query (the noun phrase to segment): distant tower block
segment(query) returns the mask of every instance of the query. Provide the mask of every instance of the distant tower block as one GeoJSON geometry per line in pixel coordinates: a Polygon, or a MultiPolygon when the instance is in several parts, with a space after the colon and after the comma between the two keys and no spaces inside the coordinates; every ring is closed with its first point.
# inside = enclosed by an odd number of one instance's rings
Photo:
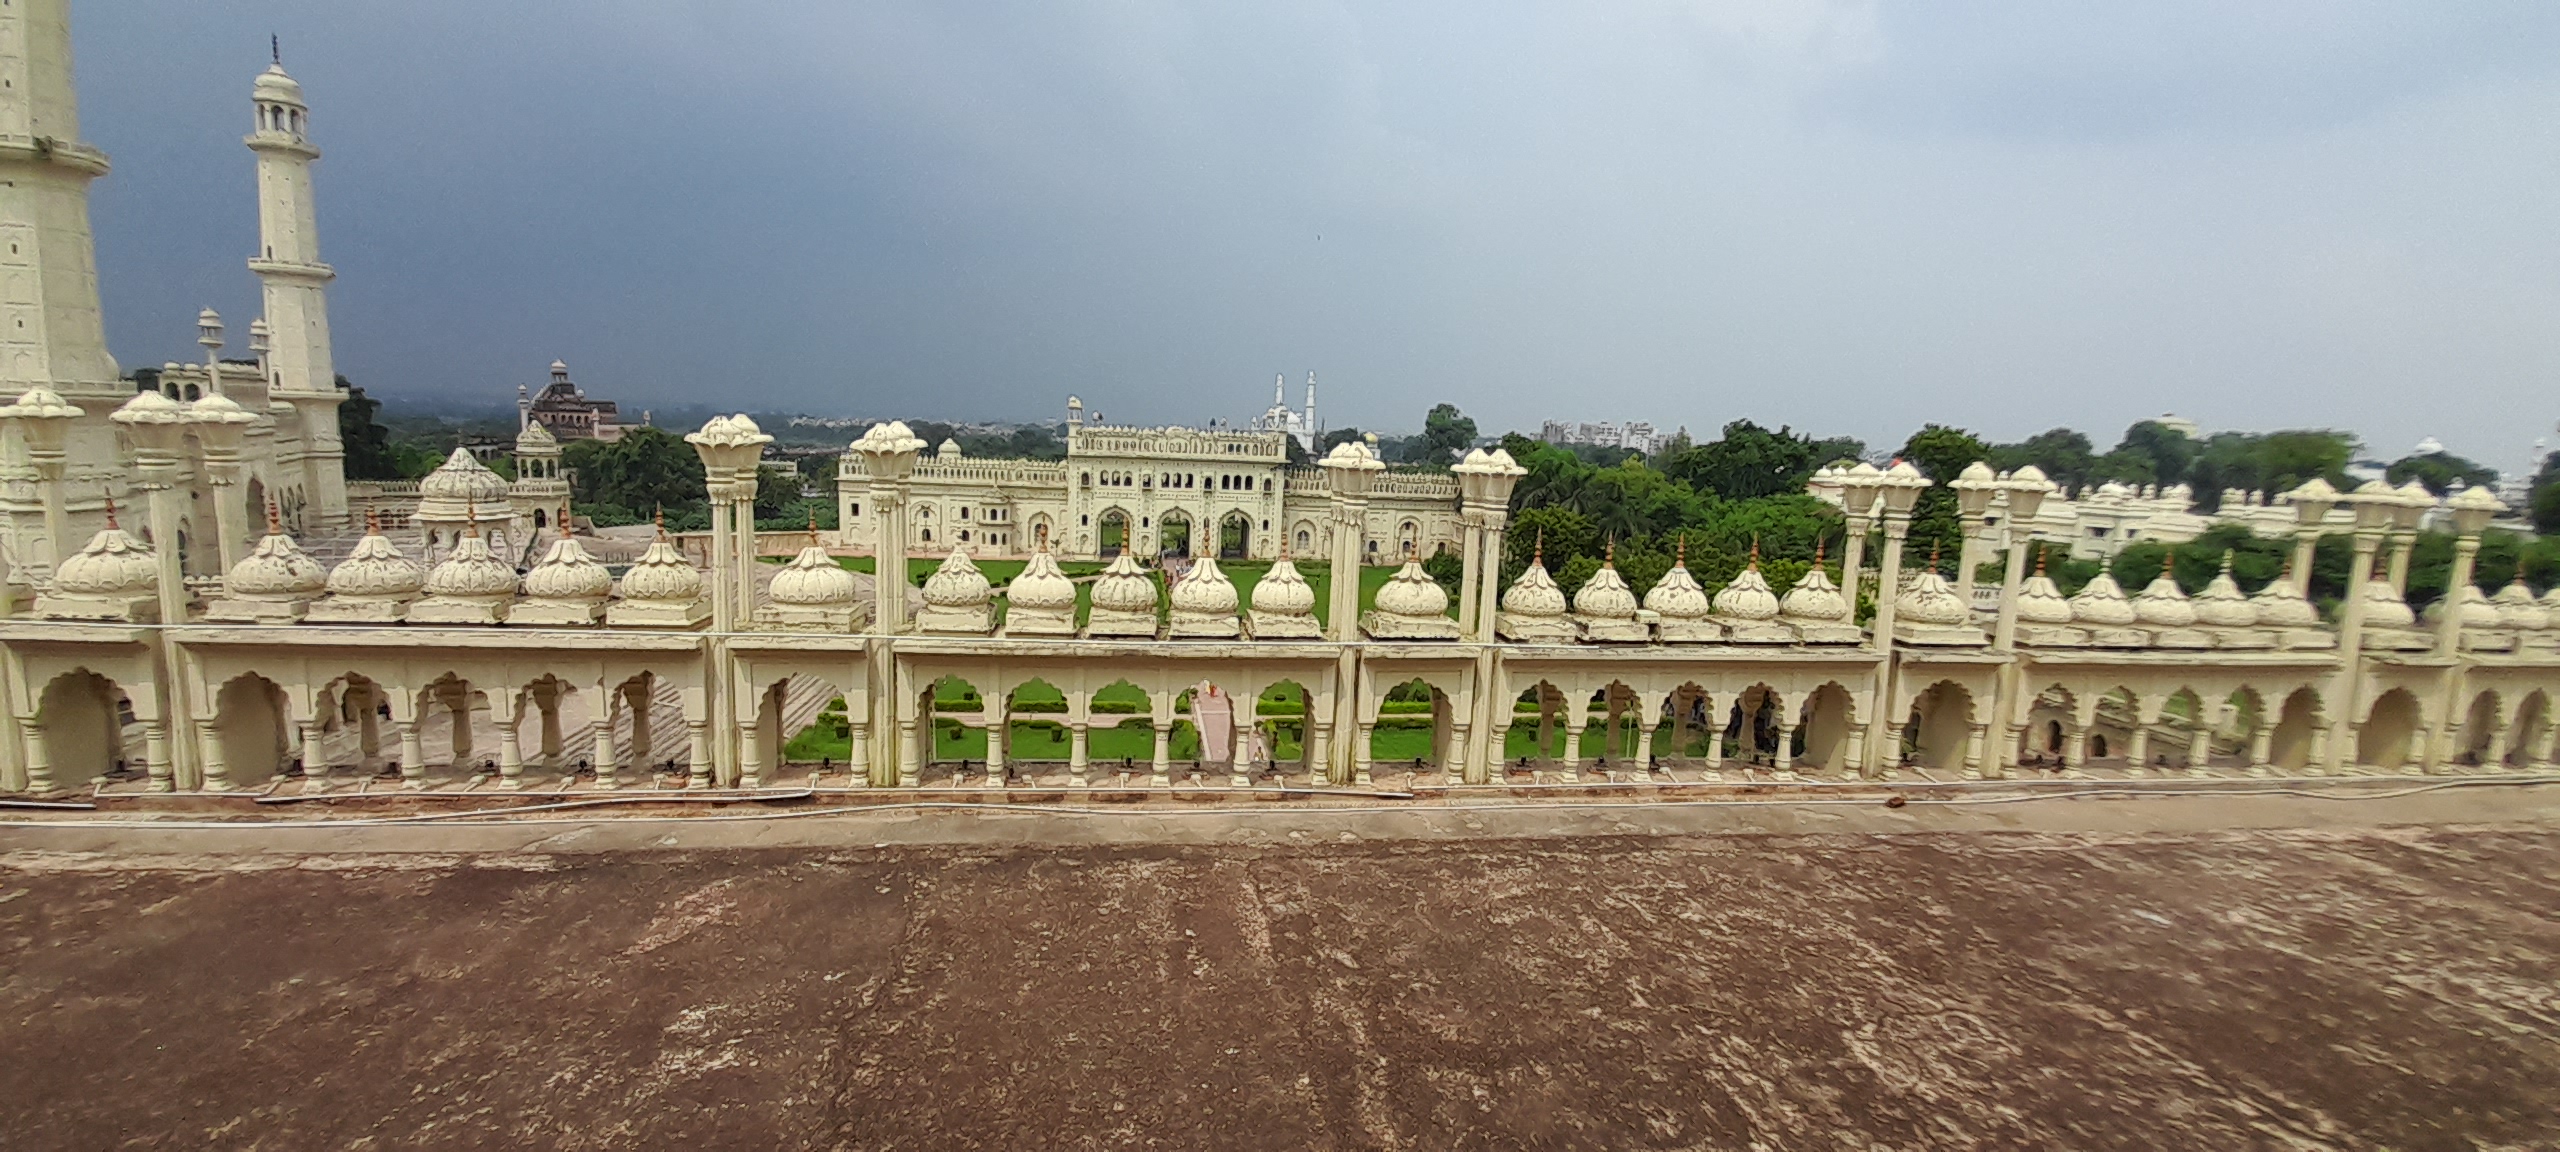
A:
{"type": "MultiPolygon", "coordinates": [[[[15,0],[14,6],[0,6],[0,313],[0,386],[10,398],[41,383],[73,402],[125,398],[119,370],[104,343],[93,241],[86,200],[89,183],[109,170],[105,154],[80,140],[66,0],[15,0]]],[[[102,423],[76,431],[106,438],[112,432],[102,423]]],[[[90,415],[103,416],[110,406],[85,405],[90,415]]],[[[75,443],[74,456],[87,455],[75,443]]]]}
{"type": "Polygon", "coordinates": [[[291,405],[299,422],[300,451],[277,461],[278,470],[293,475],[310,498],[311,513],[323,526],[344,526],[347,514],[337,410],[341,397],[336,385],[324,288],[336,273],[320,257],[311,166],[321,153],[309,141],[309,112],[300,86],[278,62],[258,76],[253,85],[254,129],[244,140],[257,157],[261,247],[248,265],[261,279],[272,348],[268,356],[271,398],[291,405]]]}

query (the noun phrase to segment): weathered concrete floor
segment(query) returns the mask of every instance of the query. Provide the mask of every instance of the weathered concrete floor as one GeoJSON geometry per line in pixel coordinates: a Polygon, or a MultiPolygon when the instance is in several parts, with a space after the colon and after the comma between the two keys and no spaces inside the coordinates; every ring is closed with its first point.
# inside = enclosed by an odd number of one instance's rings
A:
{"type": "Polygon", "coordinates": [[[12,1149],[421,1147],[692,1148],[2522,1148],[2560,1145],[2560,835],[2544,829],[1746,836],[1237,846],[900,846],[877,850],[105,860],[29,854],[0,876],[0,1128],[12,1149]]]}

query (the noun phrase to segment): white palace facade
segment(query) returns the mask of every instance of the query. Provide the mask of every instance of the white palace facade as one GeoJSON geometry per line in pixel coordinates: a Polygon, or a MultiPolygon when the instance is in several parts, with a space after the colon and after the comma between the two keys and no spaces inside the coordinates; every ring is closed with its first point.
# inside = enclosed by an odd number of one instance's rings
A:
{"type": "Polygon", "coordinates": [[[6,474],[11,547],[0,592],[0,792],[207,805],[275,796],[565,794],[639,788],[714,800],[817,793],[999,797],[1454,790],[1519,802],[1731,786],[1919,780],[2178,777],[2178,784],[2412,773],[2549,774],[2560,683],[2560,599],[2469,587],[2481,531],[2499,503],[2479,488],[2446,501],[2376,483],[2342,494],[2314,481],[2281,502],[2296,538],[2294,575],[2245,591],[2226,573],[2193,595],[2165,577],[2131,592],[2104,575],[2070,598],[2025,564],[2027,533],[1994,531],[1993,514],[2032,524],[2053,487],[2031,468],[2004,475],[1978,464],[1951,482],[1968,531],[1958,581],[1902,567],[1912,507],[1930,481],[1906,465],[1825,470],[1847,526],[1845,556],[1777,589],[1754,566],[1711,590],[1680,565],[1643,590],[1605,566],[1569,598],[1539,563],[1505,583],[1500,568],[1518,465],[1480,450],[1438,475],[1391,472],[1359,441],[1294,471],[1278,438],[1288,433],[1077,427],[1063,464],[929,457],[903,424],[879,424],[850,446],[843,472],[848,543],[884,574],[936,559],[923,584],[859,575],[814,541],[781,566],[760,560],[752,507],[768,437],[744,416],[715,418],[687,438],[705,464],[712,516],[703,563],[663,539],[618,572],[542,512],[565,493],[555,468],[501,481],[461,454],[425,482],[410,526],[324,551],[334,480],[313,475],[329,378],[299,92],[275,69],[257,82],[255,149],[281,167],[267,188],[268,388],[255,408],[228,381],[120,395],[100,341],[84,192],[105,161],[74,142],[64,0],[0,6],[0,219],[19,248],[10,271],[6,474]],[[218,484],[259,427],[276,443],[269,487],[303,493],[303,527],[193,486],[199,467],[218,484]],[[2450,609],[2420,621],[2402,598],[2417,526],[2433,514],[2457,533],[2450,609]],[[2348,534],[2355,558],[2344,602],[2327,616],[2305,595],[2311,548],[2322,533],[2348,534]],[[1195,559],[1175,582],[1139,564],[1187,535],[1195,559]],[[1417,556],[1445,548],[1461,561],[1454,590],[1427,576],[1417,556]],[[971,558],[979,548],[1030,556],[1000,584],[971,558]],[[1973,603],[1974,561],[2004,560],[1998,592],[1973,603]],[[1350,577],[1373,557],[1397,569],[1371,597],[1350,577]],[[1272,560],[1246,581],[1221,569],[1219,551],[1272,560]],[[1069,576],[1057,560],[1117,552],[1099,575],[1069,576]],[[229,509],[220,550],[187,543],[229,509]],[[1854,589],[1880,588],[1869,618],[1854,589]]]}

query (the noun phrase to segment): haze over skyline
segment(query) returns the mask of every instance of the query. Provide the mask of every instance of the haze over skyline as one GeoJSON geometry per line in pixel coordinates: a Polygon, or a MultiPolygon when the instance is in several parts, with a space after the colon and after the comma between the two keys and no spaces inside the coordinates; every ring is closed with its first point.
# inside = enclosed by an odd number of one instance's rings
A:
{"type": "Polygon", "coordinates": [[[1320,372],[1328,424],[1411,430],[1432,402],[1454,401],[1490,432],[1560,419],[1647,419],[1706,437],[1734,417],[1893,444],[1929,420],[2008,440],[2066,424],[2107,445],[2131,421],[2173,410],[2211,428],[2344,427],[2388,459],[2425,436],[2507,471],[2556,416],[2560,248],[2560,9],[2531,4],[1927,5],[1820,2],[1154,8],[572,0],[367,7],[289,0],[214,5],[128,0],[74,11],[84,131],[117,165],[92,194],[110,346],[126,367],[194,357],[193,312],[215,305],[241,341],[256,306],[247,93],[274,31],[313,104],[321,226],[341,371],[380,395],[507,399],[556,356],[625,409],[681,404],[956,419],[1052,418],[1070,391],[1118,421],[1194,423],[1259,411],[1274,373],[1320,372]]]}

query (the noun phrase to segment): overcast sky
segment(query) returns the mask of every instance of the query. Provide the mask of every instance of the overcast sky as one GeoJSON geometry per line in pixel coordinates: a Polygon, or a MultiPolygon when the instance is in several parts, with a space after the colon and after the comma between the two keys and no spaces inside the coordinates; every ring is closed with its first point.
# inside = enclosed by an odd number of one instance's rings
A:
{"type": "Polygon", "coordinates": [[[1321,374],[1326,423],[1403,430],[1446,399],[1493,431],[1555,418],[1648,420],[1705,434],[1739,416],[1891,444],[1930,419],[2008,439],[2067,423],[2110,443],[2129,421],[2172,409],[2212,428],[2347,427],[2389,457],[2424,435],[2511,469],[2560,410],[2560,5],[2198,1],[1865,4],[1811,0],[1663,3],[891,4],[825,0],[448,0],[425,4],[76,0],[74,18],[85,135],[115,160],[93,199],[111,348],[126,366],[193,356],[192,312],[210,302],[243,329],[256,308],[248,88],[274,31],[313,104],[339,370],[386,395],[508,396],[561,356],[592,391],[623,400],[936,418],[1049,417],[1070,392],[1124,423],[1244,418],[1267,403],[1273,374],[1321,374]]]}

